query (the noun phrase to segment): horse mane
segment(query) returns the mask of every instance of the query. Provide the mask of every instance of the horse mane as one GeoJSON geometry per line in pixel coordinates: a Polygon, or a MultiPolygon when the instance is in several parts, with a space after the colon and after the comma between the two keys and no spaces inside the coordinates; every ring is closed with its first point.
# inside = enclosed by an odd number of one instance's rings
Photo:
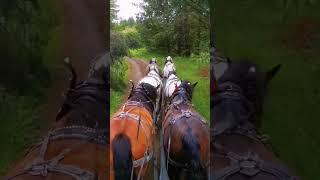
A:
{"type": "MultiPolygon", "coordinates": [[[[96,129],[109,129],[109,122],[105,119],[108,117],[109,113],[109,105],[106,105],[109,100],[108,93],[109,92],[105,89],[106,90],[97,90],[97,93],[105,94],[106,97],[104,99],[103,97],[99,100],[95,100],[91,97],[87,95],[80,96],[78,93],[79,92],[74,92],[73,96],[79,96],[79,97],[72,102],[72,106],[69,111],[61,120],[63,120],[65,124],[65,126],[84,126],[96,129]]],[[[70,97],[69,98],[67,97],[65,102],[72,101],[70,97]]]]}
{"type": "MultiPolygon", "coordinates": [[[[61,122],[66,126],[83,126],[92,128],[97,129],[109,129],[109,122],[105,120],[109,115],[109,95],[109,81],[107,77],[109,76],[108,63],[108,57],[109,53],[97,56],[93,61],[89,70],[88,79],[70,87],[65,94],[65,98],[62,106],[60,111],[57,116],[56,120],[61,123],[61,122]]],[[[70,68],[72,68],[70,63],[70,68]]],[[[74,83],[74,80],[71,82],[74,83]]]]}
{"type": "Polygon", "coordinates": [[[217,82],[218,86],[226,82],[230,82],[234,83],[239,86],[242,90],[243,91],[243,95],[254,105],[254,110],[256,111],[256,115],[260,117],[261,117],[262,113],[262,108],[264,101],[264,97],[266,93],[265,88],[265,83],[263,73],[262,73],[257,65],[248,60],[242,60],[240,61],[235,61],[228,65],[231,67],[229,67],[217,82]],[[255,70],[251,72],[252,68],[253,69],[255,70]]]}
{"type": "Polygon", "coordinates": [[[143,98],[143,100],[148,101],[152,101],[150,102],[145,104],[148,106],[146,106],[150,111],[151,113],[154,109],[154,105],[156,102],[157,95],[157,91],[156,88],[151,85],[147,83],[142,83],[138,85],[138,87],[133,88],[130,93],[128,99],[133,101],[144,102],[140,100],[143,98]]]}

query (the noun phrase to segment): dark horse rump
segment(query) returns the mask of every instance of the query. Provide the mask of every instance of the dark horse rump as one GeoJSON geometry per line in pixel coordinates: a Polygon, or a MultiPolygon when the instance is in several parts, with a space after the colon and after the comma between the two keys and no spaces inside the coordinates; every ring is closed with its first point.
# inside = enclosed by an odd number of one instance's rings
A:
{"type": "Polygon", "coordinates": [[[211,162],[212,160],[210,179],[219,180],[243,180],[247,179],[272,180],[287,180],[296,179],[275,155],[265,142],[264,136],[259,133],[257,126],[262,113],[263,98],[265,94],[265,89],[268,83],[280,68],[278,65],[266,74],[260,73],[255,65],[249,62],[242,61],[240,62],[230,63],[228,68],[223,76],[217,81],[212,103],[213,111],[212,110],[213,130],[211,140],[211,162]]]}
{"type": "Polygon", "coordinates": [[[187,81],[182,81],[181,85],[179,86],[173,94],[168,103],[169,103],[164,113],[164,119],[162,125],[163,144],[168,172],[170,179],[207,179],[207,173],[209,150],[209,129],[205,120],[193,108],[191,103],[192,97],[192,91],[197,83],[191,85],[191,83],[187,81]]]}

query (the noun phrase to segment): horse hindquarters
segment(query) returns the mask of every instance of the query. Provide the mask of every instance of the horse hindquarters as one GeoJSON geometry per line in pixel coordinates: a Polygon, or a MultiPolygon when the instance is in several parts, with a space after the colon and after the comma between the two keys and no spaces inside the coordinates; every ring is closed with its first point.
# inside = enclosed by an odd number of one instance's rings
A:
{"type": "Polygon", "coordinates": [[[116,135],[112,142],[113,163],[115,178],[115,180],[130,180],[131,178],[131,173],[133,166],[132,158],[131,143],[129,137],[123,134],[120,134],[116,135]]]}

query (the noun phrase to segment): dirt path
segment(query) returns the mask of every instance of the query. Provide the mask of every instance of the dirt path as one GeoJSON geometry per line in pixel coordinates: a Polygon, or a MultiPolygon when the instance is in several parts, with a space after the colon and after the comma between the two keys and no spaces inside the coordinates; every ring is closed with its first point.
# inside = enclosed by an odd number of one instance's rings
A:
{"type": "Polygon", "coordinates": [[[133,81],[135,84],[136,85],[139,81],[139,80],[145,76],[146,69],[147,65],[148,65],[146,61],[133,59],[128,59],[129,67],[128,75],[128,79],[133,81]]]}
{"type": "Polygon", "coordinates": [[[68,57],[70,58],[75,67],[79,80],[86,78],[90,65],[90,61],[99,54],[104,53],[108,46],[108,31],[105,26],[106,22],[105,8],[106,8],[104,1],[94,0],[58,0],[56,3],[62,17],[63,28],[59,35],[59,53],[54,72],[52,72],[52,76],[53,81],[48,91],[48,97],[46,111],[41,115],[50,122],[54,121],[56,114],[60,107],[63,99],[61,95],[64,92],[68,85],[68,75],[63,66],[63,58],[68,57]]]}
{"type": "MultiPolygon", "coordinates": [[[[128,62],[128,80],[132,80],[133,81],[135,85],[145,76],[146,68],[148,64],[146,61],[134,59],[129,59],[127,60],[128,62]]],[[[124,100],[125,101],[129,94],[130,92],[131,86],[129,83],[129,85],[125,91],[124,100]]]]}

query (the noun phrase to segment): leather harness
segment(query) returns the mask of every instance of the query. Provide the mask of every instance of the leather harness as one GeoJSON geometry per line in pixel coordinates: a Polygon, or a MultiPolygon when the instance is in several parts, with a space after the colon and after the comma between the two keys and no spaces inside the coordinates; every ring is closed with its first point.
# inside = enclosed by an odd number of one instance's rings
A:
{"type": "MultiPolygon", "coordinates": [[[[104,130],[98,131],[94,129],[82,126],[71,126],[50,131],[43,141],[34,146],[31,150],[40,147],[39,156],[33,161],[31,165],[26,167],[21,171],[17,173],[13,176],[7,178],[7,180],[13,179],[19,176],[27,174],[35,176],[41,176],[46,177],[48,174],[53,172],[68,175],[78,180],[93,180],[97,178],[93,172],[79,168],[73,165],[68,165],[59,163],[65,156],[68,153],[76,147],[71,148],[64,149],[59,155],[49,160],[44,159],[49,143],[53,141],[69,139],[75,139],[98,144],[104,146],[109,146],[108,137],[108,130],[104,130]]],[[[75,145],[78,146],[83,144],[83,142],[75,145]]]]}
{"type": "MultiPolygon", "coordinates": [[[[222,145],[218,143],[214,140],[216,136],[221,135],[230,135],[235,134],[244,136],[254,140],[255,141],[264,143],[260,137],[261,137],[255,126],[250,122],[248,120],[240,124],[234,122],[223,122],[222,120],[214,125],[213,132],[212,142],[216,150],[215,152],[218,156],[230,159],[231,162],[230,165],[222,169],[211,171],[211,178],[217,180],[225,180],[231,176],[239,173],[248,177],[252,177],[260,173],[268,174],[282,180],[295,180],[296,177],[291,176],[286,168],[276,164],[267,162],[261,159],[258,154],[253,152],[249,151],[244,155],[240,155],[228,150],[222,145]],[[221,125],[219,124],[226,123],[226,125],[221,125]]],[[[221,102],[226,99],[232,99],[237,100],[244,101],[248,103],[249,109],[253,108],[252,105],[242,93],[242,89],[234,83],[230,82],[226,82],[218,86],[217,93],[215,98],[213,102],[213,107],[216,107],[221,102]]],[[[254,111],[251,111],[247,117],[248,119],[252,116],[254,111]]]]}
{"type": "MultiPolygon", "coordinates": [[[[71,176],[77,180],[93,180],[97,179],[96,174],[88,170],[82,169],[74,165],[70,165],[59,163],[65,156],[69,152],[86,142],[98,144],[106,147],[110,144],[108,139],[109,133],[109,129],[96,129],[84,126],[68,126],[61,128],[55,129],[49,132],[42,142],[35,145],[29,152],[31,152],[37,148],[39,148],[39,155],[30,165],[26,167],[22,170],[14,175],[5,179],[9,180],[13,179],[19,176],[29,174],[29,175],[46,177],[50,173],[59,173],[71,176]],[[81,142],[71,145],[73,147],[64,149],[60,154],[56,156],[49,160],[45,160],[45,155],[49,144],[53,141],[62,140],[66,139],[81,140],[81,142]]],[[[106,96],[96,94],[97,89],[104,90],[107,94],[107,89],[104,83],[99,82],[92,79],[77,84],[77,86],[73,89],[69,89],[65,96],[67,96],[64,103],[57,116],[57,120],[61,118],[65,115],[76,105],[75,102],[79,98],[102,103],[105,104],[106,102],[106,96]]]]}
{"type": "MultiPolygon", "coordinates": [[[[174,126],[176,122],[183,119],[186,120],[190,119],[192,117],[196,117],[196,119],[200,121],[206,128],[208,128],[207,123],[200,115],[189,110],[184,110],[180,108],[178,108],[178,105],[184,104],[188,104],[189,106],[189,102],[185,101],[181,103],[172,103],[166,108],[165,113],[166,114],[170,109],[174,108],[180,111],[180,113],[179,114],[175,114],[172,116],[170,116],[170,118],[169,123],[167,127],[163,127],[162,134],[163,136],[168,129],[170,130],[169,134],[168,149],[165,149],[164,147],[166,154],[167,152],[167,169],[169,163],[173,166],[184,169],[185,170],[189,170],[190,168],[190,164],[186,163],[182,163],[175,160],[170,157],[171,134],[172,126],[174,126]]],[[[172,101],[177,94],[178,96],[178,91],[172,95],[170,102],[172,102],[172,101]]],[[[205,164],[206,167],[210,165],[209,161],[205,164]]]]}

